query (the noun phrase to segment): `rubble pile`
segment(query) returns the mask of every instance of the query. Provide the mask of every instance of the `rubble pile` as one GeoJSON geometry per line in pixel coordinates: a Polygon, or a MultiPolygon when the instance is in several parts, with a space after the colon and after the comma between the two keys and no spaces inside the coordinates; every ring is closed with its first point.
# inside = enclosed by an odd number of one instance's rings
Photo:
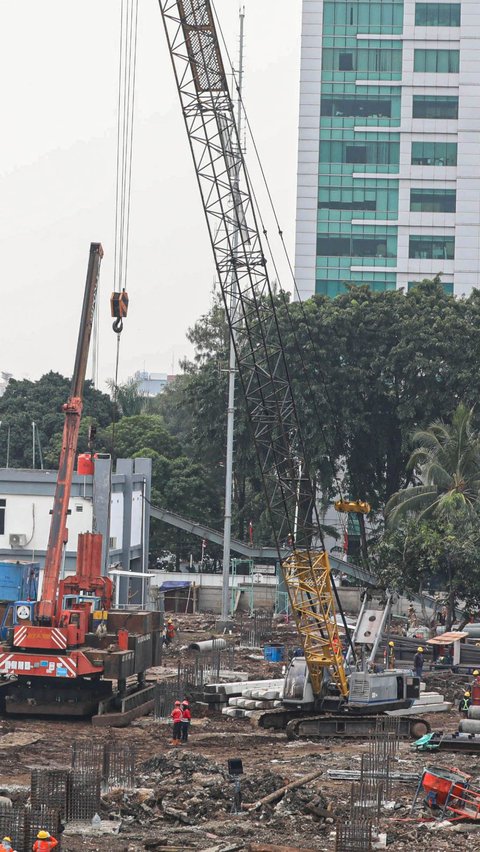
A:
{"type": "MultiPolygon", "coordinates": [[[[102,814],[104,819],[121,820],[123,828],[133,829],[136,825],[150,828],[164,826],[180,827],[206,825],[211,819],[228,821],[233,801],[233,785],[227,769],[200,755],[187,752],[170,752],[151,758],[141,765],[139,775],[139,787],[130,791],[116,789],[103,797],[102,814]]],[[[297,821],[299,829],[307,817],[312,822],[333,822],[324,796],[310,787],[292,790],[280,795],[278,800],[260,805],[261,800],[280,790],[285,784],[285,778],[267,768],[253,775],[249,774],[241,779],[242,802],[247,821],[245,825],[258,820],[273,828],[282,826],[286,822],[297,821]]]]}

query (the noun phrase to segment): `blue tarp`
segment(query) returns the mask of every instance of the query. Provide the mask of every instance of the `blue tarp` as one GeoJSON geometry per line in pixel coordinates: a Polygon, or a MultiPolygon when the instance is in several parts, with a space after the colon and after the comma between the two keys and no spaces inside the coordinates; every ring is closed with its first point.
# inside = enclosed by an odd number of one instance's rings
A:
{"type": "Polygon", "coordinates": [[[191,585],[191,581],[165,581],[158,587],[160,592],[165,592],[174,589],[178,589],[187,588],[191,585]]]}

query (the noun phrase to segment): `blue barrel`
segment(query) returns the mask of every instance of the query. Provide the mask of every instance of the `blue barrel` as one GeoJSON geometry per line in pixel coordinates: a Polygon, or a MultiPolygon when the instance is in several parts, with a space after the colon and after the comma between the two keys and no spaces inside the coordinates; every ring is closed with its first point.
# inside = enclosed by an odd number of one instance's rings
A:
{"type": "Polygon", "coordinates": [[[272,662],[279,662],[283,660],[284,656],[284,646],[280,645],[265,645],[264,648],[264,656],[265,660],[272,662]]]}

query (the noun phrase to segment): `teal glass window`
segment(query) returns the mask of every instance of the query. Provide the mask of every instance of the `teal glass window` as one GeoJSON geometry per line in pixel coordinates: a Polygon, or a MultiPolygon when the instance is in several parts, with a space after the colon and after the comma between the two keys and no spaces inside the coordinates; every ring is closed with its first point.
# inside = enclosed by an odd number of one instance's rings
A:
{"type": "MultiPolygon", "coordinates": [[[[348,279],[348,281],[336,279],[332,280],[326,279],[317,279],[315,291],[319,294],[333,298],[347,291],[346,283],[351,283],[359,285],[363,285],[367,284],[370,289],[375,292],[383,292],[396,289],[396,284],[395,280],[373,279],[370,277],[366,279],[359,277],[359,273],[354,273],[355,278],[348,279]]],[[[373,274],[369,273],[370,276],[373,274]]]]}
{"type": "Polygon", "coordinates": [[[396,238],[392,235],[381,234],[377,235],[347,235],[330,234],[317,236],[317,255],[321,256],[342,257],[359,257],[384,258],[396,256],[396,238]]]}
{"type": "Polygon", "coordinates": [[[415,25],[421,26],[460,27],[461,3],[453,3],[417,2],[415,5],[415,25]]]}
{"type": "Polygon", "coordinates": [[[353,71],[358,79],[400,79],[402,70],[402,49],[397,47],[370,47],[348,48],[323,48],[322,53],[322,71],[349,73],[353,71]]]}
{"type": "Polygon", "coordinates": [[[414,72],[437,73],[459,73],[459,50],[441,49],[415,49],[414,54],[414,72]]]}
{"type": "Polygon", "coordinates": [[[456,191],[445,189],[411,189],[410,196],[410,211],[415,212],[456,212],[456,191]]]}
{"type": "Polygon", "coordinates": [[[436,119],[458,119],[458,96],[453,96],[413,95],[413,118],[436,119]]]}
{"type": "Polygon", "coordinates": [[[318,194],[318,213],[319,230],[323,230],[324,222],[349,222],[353,219],[395,219],[398,214],[398,183],[392,180],[372,179],[361,179],[357,178],[353,181],[351,176],[329,175],[320,177],[320,182],[318,194]]]}
{"type": "MultiPolygon", "coordinates": [[[[449,295],[453,295],[454,291],[454,286],[453,282],[446,282],[442,281],[441,283],[444,290],[445,294],[449,295]]],[[[416,288],[420,282],[408,282],[408,291],[416,288]]]]}
{"type": "Polygon", "coordinates": [[[321,116],[346,117],[371,117],[380,118],[391,117],[391,101],[388,99],[360,98],[361,97],[353,98],[339,96],[332,98],[325,97],[321,99],[321,116]]]}
{"type": "Polygon", "coordinates": [[[453,236],[427,235],[411,236],[409,240],[409,258],[418,259],[454,259],[455,238],[453,236]]]}
{"type": "Polygon", "coordinates": [[[457,144],[446,142],[434,142],[412,141],[411,158],[411,165],[444,166],[457,166],[457,144]]]}
{"type": "Polygon", "coordinates": [[[386,33],[401,34],[403,27],[403,3],[398,0],[374,0],[367,2],[360,0],[328,0],[323,7],[323,34],[338,34],[342,30],[363,33],[386,33]]]}
{"type": "Polygon", "coordinates": [[[368,166],[382,166],[399,165],[399,143],[395,141],[385,141],[373,140],[369,142],[353,142],[341,140],[321,140],[320,147],[320,163],[335,163],[356,164],[368,166]]]}

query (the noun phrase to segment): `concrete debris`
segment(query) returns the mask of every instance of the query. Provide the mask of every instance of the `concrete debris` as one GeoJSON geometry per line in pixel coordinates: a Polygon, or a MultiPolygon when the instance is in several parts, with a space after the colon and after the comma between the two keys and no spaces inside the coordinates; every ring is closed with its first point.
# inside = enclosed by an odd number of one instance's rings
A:
{"type": "Polygon", "coordinates": [[[20,748],[37,742],[43,738],[39,735],[33,732],[20,731],[8,733],[0,737],[0,751],[4,749],[20,748]]]}

